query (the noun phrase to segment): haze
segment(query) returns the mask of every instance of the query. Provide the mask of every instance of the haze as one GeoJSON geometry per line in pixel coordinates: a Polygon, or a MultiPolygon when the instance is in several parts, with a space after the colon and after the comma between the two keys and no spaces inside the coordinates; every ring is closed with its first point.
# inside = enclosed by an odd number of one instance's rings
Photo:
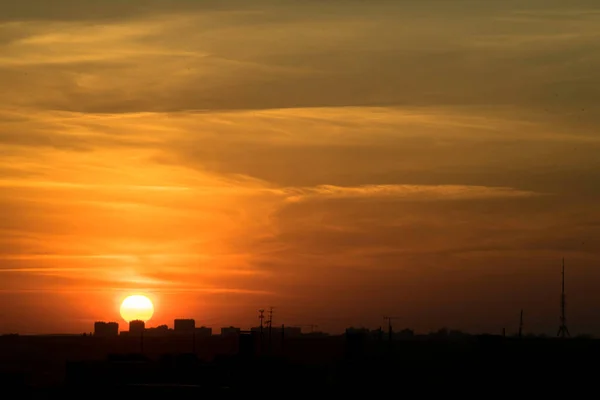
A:
{"type": "Polygon", "coordinates": [[[422,332],[445,327],[475,332],[516,331],[521,307],[525,310],[525,331],[555,334],[559,320],[561,257],[566,259],[569,327],[572,333],[599,333],[600,187],[600,7],[596,1],[339,0],[335,1],[94,1],[0,0],[0,333],[90,332],[94,320],[119,320],[119,303],[126,294],[143,293],[151,296],[157,309],[149,325],[172,324],[173,317],[194,317],[201,326],[257,325],[257,309],[275,306],[275,324],[314,324],[333,333],[351,325],[378,328],[384,315],[402,316],[395,324],[422,332]]]}

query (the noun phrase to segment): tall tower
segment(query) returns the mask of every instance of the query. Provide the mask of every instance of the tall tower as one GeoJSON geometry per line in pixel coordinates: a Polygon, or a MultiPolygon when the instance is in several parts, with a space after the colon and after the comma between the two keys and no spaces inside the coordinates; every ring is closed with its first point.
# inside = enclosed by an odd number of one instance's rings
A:
{"type": "Polygon", "coordinates": [[[560,324],[557,335],[562,338],[565,338],[570,336],[566,323],[566,306],[565,283],[565,272],[564,257],[562,260],[562,281],[561,304],[561,309],[560,324]]]}
{"type": "Polygon", "coordinates": [[[520,315],[519,328],[518,333],[518,337],[520,338],[522,337],[523,329],[523,309],[521,309],[520,315]]]}

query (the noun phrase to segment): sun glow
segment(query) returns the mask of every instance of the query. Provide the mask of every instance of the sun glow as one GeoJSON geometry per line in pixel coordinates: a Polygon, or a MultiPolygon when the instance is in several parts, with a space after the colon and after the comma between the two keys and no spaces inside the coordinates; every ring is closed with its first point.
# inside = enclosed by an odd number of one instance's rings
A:
{"type": "Polygon", "coordinates": [[[154,311],[154,307],[151,301],[148,297],[141,295],[132,295],[124,299],[121,305],[120,310],[121,317],[128,322],[135,320],[140,320],[146,322],[152,318],[154,311]]]}

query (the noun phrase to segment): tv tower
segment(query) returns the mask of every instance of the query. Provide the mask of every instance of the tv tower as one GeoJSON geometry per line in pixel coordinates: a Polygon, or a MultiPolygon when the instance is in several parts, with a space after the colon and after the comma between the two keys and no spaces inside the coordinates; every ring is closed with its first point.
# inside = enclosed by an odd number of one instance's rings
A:
{"type": "Polygon", "coordinates": [[[564,256],[562,262],[562,281],[561,304],[561,309],[560,324],[557,335],[562,338],[570,337],[569,331],[566,324],[566,306],[565,283],[565,275],[564,256]]]}

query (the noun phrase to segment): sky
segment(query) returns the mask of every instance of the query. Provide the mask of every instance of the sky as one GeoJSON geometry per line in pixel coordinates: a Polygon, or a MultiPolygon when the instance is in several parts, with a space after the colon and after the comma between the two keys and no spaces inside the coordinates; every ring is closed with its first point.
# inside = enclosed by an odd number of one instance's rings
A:
{"type": "Polygon", "coordinates": [[[524,331],[555,335],[559,324],[561,259],[567,264],[567,321],[572,334],[600,334],[600,206],[600,6],[596,0],[470,0],[269,1],[115,0],[0,0],[0,333],[90,332],[96,320],[125,322],[119,316],[119,303],[127,294],[148,294],[156,308],[149,325],[171,324],[174,318],[195,318],[198,325],[251,327],[258,323],[258,309],[274,307],[274,324],[311,325],[334,333],[350,326],[380,327],[384,315],[395,315],[394,327],[426,332],[444,327],[472,332],[517,332],[520,309],[524,310],[524,331]]]}

